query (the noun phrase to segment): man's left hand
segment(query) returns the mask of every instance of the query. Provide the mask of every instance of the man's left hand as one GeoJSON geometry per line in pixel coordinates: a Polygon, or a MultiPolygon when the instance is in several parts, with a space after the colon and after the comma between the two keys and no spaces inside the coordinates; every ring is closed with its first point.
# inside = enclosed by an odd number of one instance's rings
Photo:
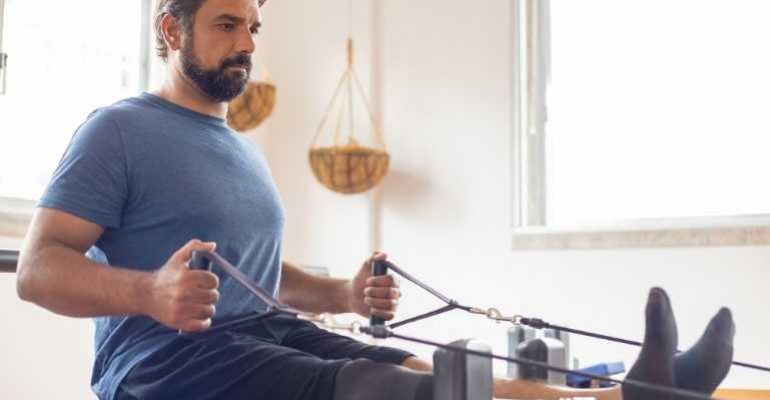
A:
{"type": "Polygon", "coordinates": [[[401,296],[400,286],[398,280],[391,275],[378,276],[373,277],[371,273],[371,264],[373,260],[385,260],[387,256],[383,253],[375,252],[373,256],[365,261],[362,265],[359,271],[350,283],[349,303],[351,311],[365,317],[374,316],[389,320],[393,319],[401,296]]]}

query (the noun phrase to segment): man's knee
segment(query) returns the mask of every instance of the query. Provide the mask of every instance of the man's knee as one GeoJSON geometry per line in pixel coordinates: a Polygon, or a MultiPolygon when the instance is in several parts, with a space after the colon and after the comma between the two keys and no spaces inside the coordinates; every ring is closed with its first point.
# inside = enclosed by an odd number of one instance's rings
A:
{"type": "Polygon", "coordinates": [[[335,380],[335,391],[334,400],[356,400],[360,399],[377,400],[433,400],[433,377],[431,373],[420,372],[396,365],[373,362],[365,359],[348,362],[340,369],[335,380]]]}

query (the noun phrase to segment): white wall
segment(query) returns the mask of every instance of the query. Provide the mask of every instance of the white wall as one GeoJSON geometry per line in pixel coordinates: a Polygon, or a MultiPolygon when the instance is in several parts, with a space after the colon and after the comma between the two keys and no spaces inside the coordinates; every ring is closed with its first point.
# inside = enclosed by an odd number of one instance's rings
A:
{"type": "MultiPolygon", "coordinates": [[[[723,305],[730,305],[737,321],[736,359],[770,365],[770,347],[763,334],[770,328],[770,317],[762,306],[770,301],[770,247],[523,252],[511,251],[510,212],[511,115],[510,4],[502,0],[421,0],[355,1],[354,34],[359,52],[358,68],[377,110],[392,157],[392,170],[377,195],[337,196],[318,185],[309,172],[306,151],[345,63],[344,42],[348,32],[348,1],[330,0],[321,2],[286,1],[270,3],[265,10],[264,57],[278,85],[279,104],[263,133],[266,149],[288,213],[286,257],[300,262],[328,265],[336,275],[350,276],[374,245],[390,253],[392,260],[461,302],[481,306],[500,306],[507,314],[520,313],[575,327],[635,339],[642,338],[644,299],[649,286],[660,285],[669,290],[676,312],[682,349],[694,343],[710,317],[723,305]]],[[[505,326],[457,313],[403,328],[404,332],[445,341],[475,336],[493,344],[496,352],[505,353],[505,326]]],[[[638,349],[575,338],[575,354],[584,363],[623,360],[629,368],[638,349]]],[[[441,305],[414,287],[407,285],[400,315],[409,316],[441,305]]],[[[768,376],[735,367],[725,383],[727,387],[770,387],[768,376]]],[[[393,342],[429,358],[432,349],[393,342]]]]}
{"type": "Polygon", "coordinates": [[[87,319],[76,319],[59,316],[16,298],[15,274],[0,274],[0,316],[3,321],[0,327],[0,399],[14,400],[55,398],[60,399],[95,399],[90,389],[91,365],[93,358],[93,323],[87,319]]]}

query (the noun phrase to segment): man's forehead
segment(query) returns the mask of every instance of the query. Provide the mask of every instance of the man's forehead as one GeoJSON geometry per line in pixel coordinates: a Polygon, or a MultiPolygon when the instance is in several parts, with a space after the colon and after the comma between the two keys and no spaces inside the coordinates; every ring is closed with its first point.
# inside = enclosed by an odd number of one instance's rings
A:
{"type": "Polygon", "coordinates": [[[257,20],[259,17],[259,7],[268,0],[207,0],[202,6],[200,11],[204,12],[211,18],[217,18],[222,15],[228,15],[250,20],[257,20]]]}

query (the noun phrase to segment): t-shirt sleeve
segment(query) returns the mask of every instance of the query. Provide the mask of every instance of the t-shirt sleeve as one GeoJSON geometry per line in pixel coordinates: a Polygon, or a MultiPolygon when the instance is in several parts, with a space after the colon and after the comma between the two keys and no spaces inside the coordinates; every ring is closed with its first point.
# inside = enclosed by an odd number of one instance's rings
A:
{"type": "Polygon", "coordinates": [[[106,228],[119,228],[121,224],[121,216],[128,192],[127,166],[121,135],[118,126],[105,110],[100,110],[93,113],[88,119],[75,133],[38,204],[39,207],[52,208],[72,214],[106,228]]]}

